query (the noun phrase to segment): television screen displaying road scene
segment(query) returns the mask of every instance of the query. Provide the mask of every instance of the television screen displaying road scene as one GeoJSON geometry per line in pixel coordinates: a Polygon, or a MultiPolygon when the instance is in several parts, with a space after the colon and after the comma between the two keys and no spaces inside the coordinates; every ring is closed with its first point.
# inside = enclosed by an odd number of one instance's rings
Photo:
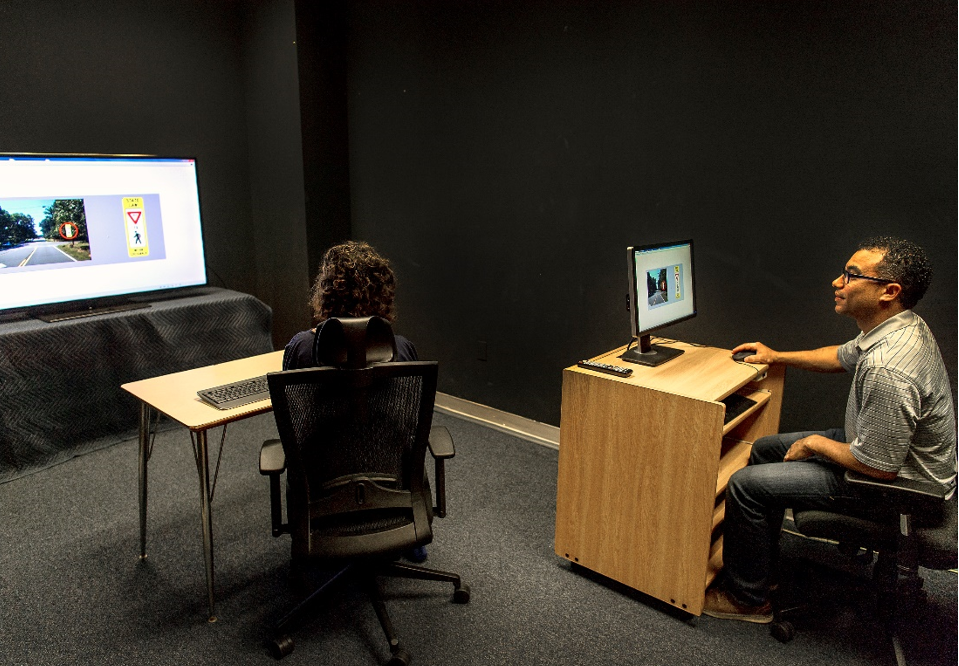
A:
{"type": "Polygon", "coordinates": [[[93,299],[116,298],[207,284],[196,161],[191,158],[163,157],[140,155],[79,155],[24,153],[0,153],[0,313],[93,299]]]}
{"type": "Polygon", "coordinates": [[[83,199],[0,199],[0,268],[31,266],[89,261],[91,256],[83,199]]]}
{"type": "Polygon", "coordinates": [[[135,196],[91,196],[80,199],[52,198],[0,198],[0,271],[53,269],[66,268],[81,262],[96,264],[149,260],[163,258],[162,235],[160,228],[159,198],[156,194],[135,196]]]}

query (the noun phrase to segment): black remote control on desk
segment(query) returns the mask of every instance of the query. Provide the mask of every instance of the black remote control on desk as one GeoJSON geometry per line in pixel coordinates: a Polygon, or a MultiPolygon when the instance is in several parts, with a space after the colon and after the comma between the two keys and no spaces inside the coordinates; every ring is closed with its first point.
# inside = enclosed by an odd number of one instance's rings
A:
{"type": "Polygon", "coordinates": [[[631,368],[607,364],[599,362],[586,360],[581,360],[576,364],[580,367],[601,372],[603,372],[621,377],[627,377],[631,375],[633,371],[631,368]]]}

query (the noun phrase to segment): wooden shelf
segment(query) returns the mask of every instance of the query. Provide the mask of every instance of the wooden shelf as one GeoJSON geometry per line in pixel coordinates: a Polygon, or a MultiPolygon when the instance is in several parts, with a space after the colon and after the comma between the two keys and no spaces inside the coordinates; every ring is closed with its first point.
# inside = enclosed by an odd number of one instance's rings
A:
{"type": "Polygon", "coordinates": [[[733,473],[744,466],[748,460],[752,443],[727,437],[723,440],[722,452],[720,458],[715,493],[717,497],[725,491],[729,480],[733,473]]]}
{"type": "Polygon", "coordinates": [[[757,402],[744,412],[724,425],[722,433],[725,436],[746,420],[763,408],[770,399],[771,393],[765,390],[758,390],[744,389],[737,392],[738,394],[757,402]]]}
{"type": "Polygon", "coordinates": [[[718,502],[713,513],[711,532],[715,532],[718,527],[722,524],[725,514],[725,500],[718,502]]]}
{"type": "Polygon", "coordinates": [[[704,588],[708,588],[721,570],[723,563],[722,555],[723,551],[723,537],[721,536],[713,542],[711,546],[706,571],[706,576],[704,588]]]}

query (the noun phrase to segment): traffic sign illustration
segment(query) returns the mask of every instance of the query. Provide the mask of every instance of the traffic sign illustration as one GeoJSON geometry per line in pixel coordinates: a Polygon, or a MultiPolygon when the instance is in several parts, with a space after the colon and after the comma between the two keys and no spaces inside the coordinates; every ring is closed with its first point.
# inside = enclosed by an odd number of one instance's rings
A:
{"type": "Polygon", "coordinates": [[[73,241],[79,234],[79,226],[72,222],[66,222],[59,225],[58,230],[60,235],[63,239],[73,241]]]}
{"type": "Polygon", "coordinates": [[[141,257],[149,255],[149,250],[144,202],[142,197],[124,197],[122,201],[123,213],[129,257],[141,257]]]}

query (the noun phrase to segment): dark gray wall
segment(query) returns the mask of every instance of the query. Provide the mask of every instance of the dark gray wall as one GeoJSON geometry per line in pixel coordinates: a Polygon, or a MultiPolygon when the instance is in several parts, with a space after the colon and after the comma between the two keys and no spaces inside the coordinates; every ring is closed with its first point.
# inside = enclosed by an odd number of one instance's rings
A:
{"type": "Polygon", "coordinates": [[[293,0],[256,0],[248,3],[245,25],[244,69],[246,74],[246,102],[252,234],[247,240],[255,257],[256,294],[274,309],[273,341],[276,348],[282,348],[294,334],[310,325],[308,302],[311,270],[308,249],[308,234],[299,94],[295,12],[293,0]]]}
{"type": "Polygon", "coordinates": [[[302,158],[305,175],[304,187],[308,221],[306,235],[308,260],[312,275],[316,271],[327,248],[351,238],[351,213],[348,114],[348,3],[344,0],[329,0],[325,2],[296,0],[296,27],[298,50],[299,77],[302,82],[300,104],[302,120],[302,158]]]}
{"type": "MultiPolygon", "coordinates": [[[[324,246],[348,236],[370,240],[394,260],[400,277],[398,328],[441,364],[441,390],[545,422],[558,423],[562,367],[626,342],[625,246],[691,236],[697,241],[699,316],[664,333],[721,347],[756,338],[785,349],[840,342],[856,334],[853,322],[833,315],[830,284],[860,237],[877,231],[905,235],[928,247],[938,271],[933,288],[919,308],[939,338],[956,386],[956,5],[944,2],[641,2],[369,0],[310,3],[291,0],[158,0],[148,3],[99,0],[76,5],[49,0],[7,0],[0,5],[0,151],[135,152],[198,157],[211,283],[255,294],[273,307],[276,345],[309,323],[306,291],[324,246]]],[[[832,426],[841,416],[848,379],[789,373],[783,427],[832,426]]]]}
{"type": "Polygon", "coordinates": [[[47,0],[10,0],[0,4],[0,143],[1,151],[52,152],[142,153],[197,157],[205,228],[205,246],[213,284],[219,282],[241,291],[255,291],[253,243],[226,239],[247,238],[251,232],[244,85],[242,64],[241,17],[234,3],[228,1],[197,3],[173,0],[143,3],[102,0],[80,3],[66,3],[47,0]]]}
{"type": "MultiPolygon", "coordinates": [[[[627,245],[692,237],[696,240],[699,316],[663,334],[726,348],[755,338],[785,350],[843,342],[858,333],[853,321],[834,315],[831,284],[861,237],[881,232],[910,237],[927,248],[938,270],[934,286],[918,309],[938,335],[955,386],[957,325],[956,296],[956,3],[692,2],[470,2],[362,0],[350,4],[350,157],[354,236],[371,241],[394,260],[400,277],[398,329],[413,338],[423,355],[441,360],[441,391],[550,423],[558,424],[562,367],[627,342],[625,249],[627,245]]],[[[849,378],[789,372],[783,428],[827,427],[840,423],[849,378]]]]}
{"type": "Polygon", "coordinates": [[[52,0],[5,0],[0,6],[0,151],[55,152],[140,153],[197,157],[209,283],[257,295],[274,308],[275,342],[281,345],[310,322],[306,305],[310,271],[304,247],[305,223],[293,0],[207,0],[157,0],[146,3],[111,0],[69,3],[52,0]]]}

